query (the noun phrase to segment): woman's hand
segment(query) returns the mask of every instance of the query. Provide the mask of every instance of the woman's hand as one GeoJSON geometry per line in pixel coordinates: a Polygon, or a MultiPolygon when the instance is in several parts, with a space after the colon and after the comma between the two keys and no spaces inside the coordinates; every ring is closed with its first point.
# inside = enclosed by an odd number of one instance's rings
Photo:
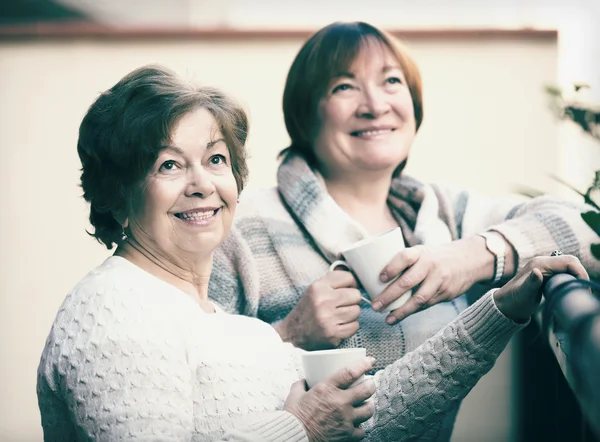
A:
{"type": "Polygon", "coordinates": [[[361,295],[357,288],[357,282],[351,273],[346,271],[333,271],[328,273],[322,278],[311,284],[298,303],[283,321],[273,325],[284,341],[292,343],[296,346],[308,350],[324,349],[337,347],[341,341],[355,334],[359,327],[358,318],[360,314],[361,295]]]}
{"type": "MultiPolygon", "coordinates": [[[[391,325],[414,313],[444,301],[449,301],[464,293],[476,283],[492,280],[494,272],[494,255],[486,249],[484,237],[475,236],[435,246],[419,245],[400,251],[383,270],[380,277],[383,282],[390,281],[400,274],[400,277],[384,290],[373,302],[373,309],[377,311],[382,309],[409,290],[413,289],[413,294],[403,306],[395,310],[386,318],[386,322],[391,325]]],[[[507,243],[507,256],[512,256],[512,247],[507,243]]]]}
{"type": "Polygon", "coordinates": [[[364,402],[375,393],[375,384],[372,379],[368,379],[353,387],[349,387],[366,373],[373,369],[375,362],[374,358],[368,357],[340,371],[327,380],[316,385],[306,392],[304,379],[293,384],[284,406],[284,410],[289,412],[298,418],[303,424],[310,442],[342,441],[357,441],[363,439],[365,432],[358,426],[369,419],[374,413],[374,404],[370,401],[364,402]]]}
{"type": "Polygon", "coordinates": [[[534,314],[541,300],[543,283],[551,276],[557,273],[569,273],[575,277],[588,280],[589,276],[579,260],[575,256],[567,255],[549,257],[538,257],[534,258],[506,284],[495,292],[493,296],[498,309],[507,317],[516,322],[525,322],[534,314]]]}

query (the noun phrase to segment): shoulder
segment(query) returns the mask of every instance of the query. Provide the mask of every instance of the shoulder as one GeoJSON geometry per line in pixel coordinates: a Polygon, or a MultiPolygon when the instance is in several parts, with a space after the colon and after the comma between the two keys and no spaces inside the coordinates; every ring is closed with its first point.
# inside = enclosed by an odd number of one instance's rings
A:
{"type": "Polygon", "coordinates": [[[481,213],[485,214],[499,210],[504,212],[521,204],[526,201],[526,197],[512,193],[500,193],[496,194],[484,192],[447,183],[432,182],[424,185],[430,189],[428,192],[430,196],[438,201],[440,207],[444,207],[449,213],[453,213],[456,218],[461,219],[467,212],[476,214],[481,213]]]}
{"type": "Polygon", "coordinates": [[[59,312],[66,316],[72,317],[93,311],[97,312],[110,311],[110,316],[132,309],[137,308],[139,303],[146,303],[150,304],[160,297],[165,290],[174,289],[166,283],[147,273],[126,259],[116,256],[111,256],[100,265],[92,270],[76,284],[66,297],[59,312]]]}
{"type": "Polygon", "coordinates": [[[193,301],[184,294],[144,272],[131,263],[119,257],[111,257],[84,277],[66,297],[57,314],[45,344],[38,368],[38,394],[51,391],[60,396],[73,393],[73,388],[86,390],[87,386],[80,383],[81,379],[101,381],[93,377],[102,369],[107,376],[120,376],[120,369],[132,376],[140,378],[147,375],[137,370],[146,367],[151,376],[167,369],[172,376],[187,372],[187,358],[193,349],[194,340],[190,338],[197,327],[206,328],[207,324],[197,314],[198,309],[192,308],[193,301]]]}
{"type": "Polygon", "coordinates": [[[288,220],[290,217],[288,210],[282,199],[279,191],[277,187],[272,187],[268,188],[251,190],[242,194],[236,212],[235,226],[243,225],[246,221],[258,218],[263,219],[283,219],[288,220]]]}
{"type": "Polygon", "coordinates": [[[96,311],[103,306],[108,307],[112,300],[116,299],[119,293],[127,293],[135,284],[134,279],[128,268],[131,264],[122,258],[111,256],[105,260],[102,264],[93,269],[78,282],[66,296],[58,312],[55,322],[65,322],[75,320],[82,315],[85,315],[92,311],[96,311]]]}
{"type": "Polygon", "coordinates": [[[236,210],[234,222],[230,234],[219,249],[223,251],[242,253],[247,248],[252,249],[265,246],[264,240],[292,229],[297,229],[296,223],[282,199],[277,187],[272,187],[258,190],[253,190],[243,194],[236,210]]]}
{"type": "Polygon", "coordinates": [[[191,300],[185,298],[185,294],[148,274],[123,258],[117,257],[110,257],[102,264],[91,271],[69,292],[58,311],[47,340],[43,355],[51,359],[58,355],[65,357],[83,351],[89,352],[100,351],[103,346],[126,342],[135,343],[147,342],[150,336],[163,343],[162,337],[175,337],[184,333],[192,310],[188,307],[191,300]],[[178,317],[179,321],[173,321],[173,317],[178,317]]]}

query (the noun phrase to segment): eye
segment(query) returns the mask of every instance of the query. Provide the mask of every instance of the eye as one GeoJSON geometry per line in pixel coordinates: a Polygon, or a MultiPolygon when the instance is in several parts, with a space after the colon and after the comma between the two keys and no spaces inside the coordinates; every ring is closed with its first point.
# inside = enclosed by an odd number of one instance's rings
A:
{"type": "Polygon", "coordinates": [[[386,79],[386,82],[390,84],[402,84],[402,80],[398,77],[390,77],[386,79]]]}
{"type": "Polygon", "coordinates": [[[172,171],[176,169],[177,168],[177,164],[176,161],[172,160],[169,160],[162,163],[159,169],[160,172],[167,171],[172,171]]]}
{"type": "Polygon", "coordinates": [[[333,88],[331,93],[334,94],[338,92],[350,90],[353,87],[349,84],[347,83],[343,83],[338,85],[333,88]]]}
{"type": "Polygon", "coordinates": [[[216,165],[227,164],[227,160],[225,156],[221,154],[216,154],[211,157],[209,161],[212,165],[216,165]]]}

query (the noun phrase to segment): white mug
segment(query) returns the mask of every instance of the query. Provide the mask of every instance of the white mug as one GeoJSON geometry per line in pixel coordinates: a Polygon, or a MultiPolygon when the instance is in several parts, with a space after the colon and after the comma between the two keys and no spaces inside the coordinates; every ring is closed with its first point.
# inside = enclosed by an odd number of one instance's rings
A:
{"type": "MultiPolygon", "coordinates": [[[[381,294],[386,287],[394,282],[396,278],[386,283],[381,282],[380,273],[398,252],[405,248],[403,236],[399,227],[378,236],[366,238],[352,245],[341,252],[344,259],[335,261],[328,267],[332,271],[341,266],[345,267],[356,275],[370,299],[365,301],[369,302],[381,294]]],[[[382,312],[390,312],[400,307],[406,303],[412,294],[412,290],[409,290],[385,308],[382,312]]]]}
{"type": "MultiPolygon", "coordinates": [[[[353,363],[366,357],[366,348],[346,348],[342,349],[337,349],[302,352],[302,361],[306,382],[309,389],[332,376],[337,372],[353,363]]],[[[357,385],[365,379],[364,375],[358,380],[351,386],[357,385]]]]}

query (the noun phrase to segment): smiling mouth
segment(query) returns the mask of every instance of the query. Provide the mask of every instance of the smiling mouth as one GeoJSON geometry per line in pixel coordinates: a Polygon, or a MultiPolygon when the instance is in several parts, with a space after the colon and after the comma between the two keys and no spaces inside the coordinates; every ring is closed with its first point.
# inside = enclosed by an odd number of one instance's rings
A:
{"type": "Polygon", "coordinates": [[[179,213],[175,213],[174,215],[181,220],[193,223],[207,221],[214,217],[221,209],[221,208],[205,211],[198,211],[179,213]]]}
{"type": "Polygon", "coordinates": [[[392,128],[388,129],[382,129],[368,130],[354,131],[349,134],[352,136],[362,138],[366,138],[375,137],[381,135],[389,134],[396,130],[394,129],[396,128],[392,128]]]}

